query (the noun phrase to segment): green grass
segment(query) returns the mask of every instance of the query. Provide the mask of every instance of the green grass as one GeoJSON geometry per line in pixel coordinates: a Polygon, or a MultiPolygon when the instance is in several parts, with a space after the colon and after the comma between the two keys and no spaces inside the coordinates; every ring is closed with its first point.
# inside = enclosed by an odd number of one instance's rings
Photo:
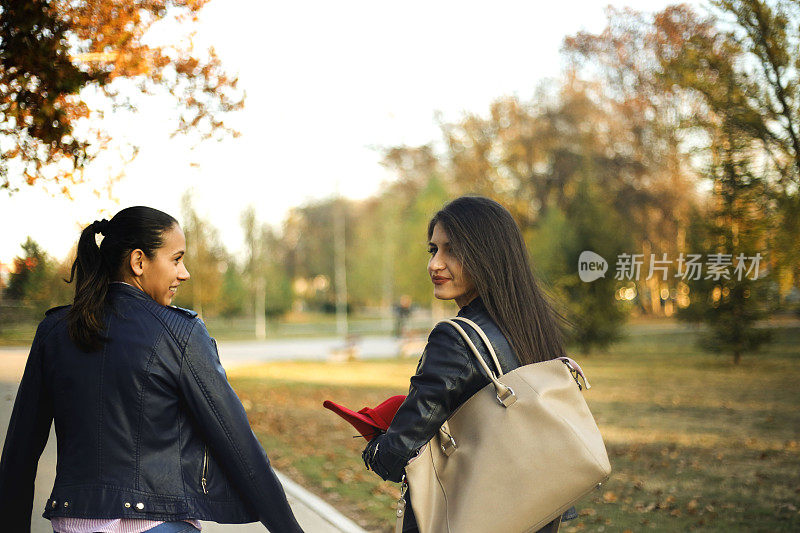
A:
{"type": "Polygon", "coordinates": [[[348,406],[374,405],[391,395],[406,392],[399,388],[349,386],[343,385],[331,386],[266,379],[238,378],[231,378],[235,388],[248,411],[248,415],[254,430],[267,451],[274,466],[320,496],[369,530],[385,530],[399,491],[394,484],[383,482],[372,473],[365,470],[360,455],[365,443],[363,438],[353,438],[357,433],[340,418],[321,406],[325,398],[348,406]]]}
{"type": "Polygon", "coordinates": [[[33,340],[38,324],[33,322],[10,323],[0,324],[0,346],[29,346],[33,340]]]}
{"type": "MultiPolygon", "coordinates": [[[[601,353],[573,354],[585,370],[593,387],[584,393],[605,438],[613,469],[612,477],[602,488],[578,502],[579,518],[562,524],[561,531],[800,531],[800,327],[779,328],[773,344],[756,354],[746,354],[739,365],[733,365],[729,356],[702,354],[695,349],[693,328],[651,328],[601,353]]],[[[346,423],[320,406],[325,398],[356,408],[376,404],[391,395],[405,393],[415,360],[348,363],[279,363],[258,371],[243,368],[230,373],[233,384],[246,405],[253,426],[275,465],[370,530],[391,531],[397,486],[383,481],[364,469],[360,456],[364,443],[346,423]],[[335,377],[336,385],[320,384],[324,377],[335,377]]]]}
{"type": "MultiPolygon", "coordinates": [[[[267,338],[274,339],[313,337],[338,337],[336,317],[330,314],[314,313],[295,317],[276,318],[267,320],[267,338]]],[[[204,320],[210,333],[219,341],[256,341],[254,321],[251,317],[236,317],[232,318],[216,317],[206,317],[204,320]]],[[[356,314],[349,317],[347,330],[352,334],[364,336],[385,335],[392,334],[394,326],[393,319],[387,320],[381,317],[356,314]]],[[[23,346],[32,342],[38,322],[31,320],[12,324],[0,322],[0,346],[23,346]]],[[[423,331],[431,325],[425,318],[408,324],[416,331],[423,331]]]]}

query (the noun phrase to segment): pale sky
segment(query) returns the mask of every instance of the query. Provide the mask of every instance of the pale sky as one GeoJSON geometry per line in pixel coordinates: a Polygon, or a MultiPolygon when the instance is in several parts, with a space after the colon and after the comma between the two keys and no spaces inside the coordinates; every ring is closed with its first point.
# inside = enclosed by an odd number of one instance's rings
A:
{"type": "MultiPolygon", "coordinates": [[[[456,120],[465,112],[486,113],[492,100],[508,94],[528,100],[541,80],[560,76],[563,63],[559,50],[564,37],[582,30],[598,32],[605,27],[604,2],[589,0],[472,2],[468,1],[342,2],[317,1],[261,2],[238,0],[214,0],[205,7],[195,43],[213,45],[229,71],[237,73],[247,94],[246,109],[232,121],[242,133],[241,138],[206,144],[193,153],[185,139],[169,139],[173,127],[167,102],[158,98],[144,99],[137,114],[107,115],[104,123],[119,140],[139,145],[141,150],[112,192],[119,202],[96,197],[91,191],[109,175],[110,163],[99,159],[86,170],[91,184],[73,189],[74,201],[44,192],[41,187],[25,187],[10,197],[0,192],[0,262],[9,263],[29,235],[53,255],[63,259],[77,239],[81,226],[131,205],[150,205],[180,218],[180,198],[191,187],[199,213],[219,229],[227,249],[237,254],[243,248],[239,213],[252,204],[260,220],[279,226],[289,208],[314,199],[329,197],[337,191],[350,198],[367,198],[393,176],[380,166],[377,147],[431,142],[441,138],[434,116],[440,111],[445,120],[456,120]]],[[[655,12],[674,2],[659,0],[610,1],[611,5],[655,12]]],[[[700,7],[700,0],[686,2],[700,7]]]]}

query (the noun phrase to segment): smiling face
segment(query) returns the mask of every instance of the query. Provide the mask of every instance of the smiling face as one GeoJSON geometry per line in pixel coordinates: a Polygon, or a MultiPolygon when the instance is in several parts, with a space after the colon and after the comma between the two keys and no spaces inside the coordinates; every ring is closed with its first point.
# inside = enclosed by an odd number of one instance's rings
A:
{"type": "Polygon", "coordinates": [[[156,250],[154,257],[150,258],[145,255],[139,250],[135,250],[131,255],[132,268],[136,274],[136,285],[157,302],[166,306],[170,305],[181,282],[188,280],[190,276],[183,261],[186,246],[184,234],[177,223],[163,233],[163,245],[156,250]]]}
{"type": "Polygon", "coordinates": [[[437,299],[448,300],[454,300],[461,308],[477,296],[477,292],[474,283],[464,271],[461,263],[451,250],[449,239],[441,223],[437,223],[434,227],[429,244],[429,252],[431,256],[428,265],[428,272],[434,285],[434,295],[437,299]]]}

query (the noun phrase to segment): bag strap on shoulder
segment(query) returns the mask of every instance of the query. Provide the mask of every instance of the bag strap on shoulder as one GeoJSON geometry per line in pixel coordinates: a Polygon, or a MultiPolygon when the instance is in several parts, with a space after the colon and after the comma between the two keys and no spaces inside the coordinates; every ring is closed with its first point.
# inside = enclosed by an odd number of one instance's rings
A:
{"type": "MultiPolygon", "coordinates": [[[[516,395],[512,389],[499,381],[498,377],[490,368],[468,335],[460,325],[453,320],[448,319],[441,321],[454,327],[464,340],[470,350],[475,356],[482,367],[492,382],[497,392],[497,399],[503,406],[508,407],[516,402],[516,395]]],[[[487,343],[487,347],[494,360],[498,367],[499,375],[502,376],[502,371],[491,344],[485,337],[485,335],[480,328],[472,323],[476,330],[487,343]]],[[[459,317],[455,319],[461,321],[468,320],[459,317]]]]}
{"type": "Polygon", "coordinates": [[[497,370],[497,378],[502,377],[503,373],[504,373],[492,344],[487,336],[480,326],[479,326],[474,322],[469,319],[462,317],[455,317],[453,320],[465,323],[472,327],[478,334],[484,343],[494,363],[497,370]]]}

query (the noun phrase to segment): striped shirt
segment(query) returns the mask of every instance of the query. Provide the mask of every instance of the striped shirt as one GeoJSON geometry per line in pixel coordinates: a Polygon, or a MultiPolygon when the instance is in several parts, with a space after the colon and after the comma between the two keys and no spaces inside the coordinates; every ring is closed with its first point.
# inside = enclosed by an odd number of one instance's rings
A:
{"type": "MultiPolygon", "coordinates": [[[[56,533],[141,533],[153,528],[163,523],[163,521],[125,518],[121,519],[92,519],[65,517],[52,517],[51,524],[56,533]]],[[[184,520],[199,530],[201,530],[201,523],[197,520],[184,520]]]]}

